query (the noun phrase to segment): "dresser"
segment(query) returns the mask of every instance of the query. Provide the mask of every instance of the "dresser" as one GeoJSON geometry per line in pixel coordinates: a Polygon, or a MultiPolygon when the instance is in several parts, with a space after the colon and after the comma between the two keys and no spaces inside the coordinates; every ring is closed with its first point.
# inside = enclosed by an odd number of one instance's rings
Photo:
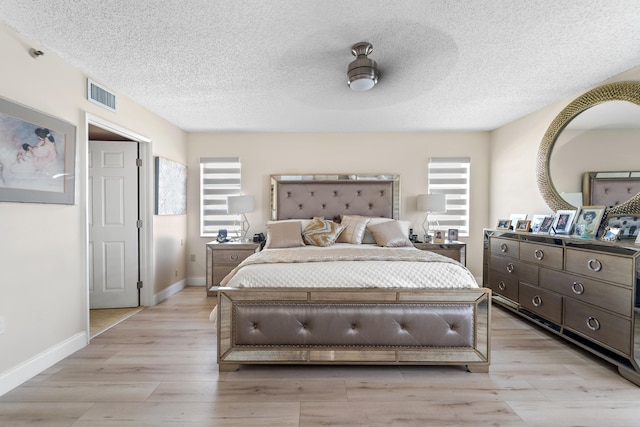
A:
{"type": "Polygon", "coordinates": [[[459,262],[466,266],[466,244],[458,241],[452,242],[447,241],[446,243],[413,243],[414,247],[422,250],[434,252],[453,259],[459,262]]]}
{"type": "Polygon", "coordinates": [[[484,235],[483,274],[484,286],[492,289],[494,302],[586,349],[616,365],[621,375],[640,386],[640,247],[631,242],[606,242],[595,240],[497,230],[485,230],[484,235]]]}
{"type": "Polygon", "coordinates": [[[235,268],[238,264],[251,255],[259,250],[260,244],[249,242],[230,242],[220,243],[214,241],[206,244],[206,249],[207,253],[206,260],[206,284],[207,296],[215,296],[221,280],[235,268]]]}

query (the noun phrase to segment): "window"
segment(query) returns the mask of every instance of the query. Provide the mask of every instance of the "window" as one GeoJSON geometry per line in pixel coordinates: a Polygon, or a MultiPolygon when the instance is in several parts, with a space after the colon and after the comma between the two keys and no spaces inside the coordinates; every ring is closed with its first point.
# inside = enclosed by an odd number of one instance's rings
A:
{"type": "Polygon", "coordinates": [[[466,157],[436,157],[430,159],[428,167],[428,189],[429,193],[441,193],[446,194],[446,212],[442,213],[434,213],[430,215],[430,220],[435,222],[443,229],[456,228],[459,230],[459,236],[469,236],[469,201],[470,179],[470,158],[466,157]]]}
{"type": "Polygon", "coordinates": [[[200,233],[201,237],[217,236],[218,230],[233,228],[236,215],[227,214],[227,196],[241,194],[241,168],[240,157],[226,157],[224,158],[200,158],[200,188],[201,210],[200,233]]]}

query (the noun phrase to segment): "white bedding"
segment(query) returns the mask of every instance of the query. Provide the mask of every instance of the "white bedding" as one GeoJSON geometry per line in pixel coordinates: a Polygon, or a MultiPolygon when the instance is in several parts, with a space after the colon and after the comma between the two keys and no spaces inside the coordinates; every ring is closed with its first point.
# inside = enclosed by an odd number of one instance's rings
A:
{"type": "Polygon", "coordinates": [[[380,288],[474,288],[478,286],[472,274],[458,262],[435,253],[418,250],[412,247],[398,248],[387,248],[371,245],[336,244],[328,247],[309,246],[292,249],[267,249],[246,259],[221,282],[221,286],[232,287],[295,287],[380,288]]]}

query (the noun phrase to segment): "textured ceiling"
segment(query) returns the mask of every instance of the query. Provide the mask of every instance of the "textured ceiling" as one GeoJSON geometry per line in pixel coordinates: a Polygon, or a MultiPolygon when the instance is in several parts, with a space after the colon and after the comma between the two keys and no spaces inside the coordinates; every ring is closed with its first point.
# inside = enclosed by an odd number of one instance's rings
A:
{"type": "Polygon", "coordinates": [[[640,65],[640,0],[583,1],[501,0],[313,1],[107,0],[0,0],[0,19],[44,51],[57,54],[105,86],[132,99],[187,131],[354,131],[491,130],[640,65]],[[371,58],[378,63],[381,75],[379,84],[369,92],[351,92],[346,83],[346,66],[352,61],[351,46],[360,40],[373,43],[371,58]]]}

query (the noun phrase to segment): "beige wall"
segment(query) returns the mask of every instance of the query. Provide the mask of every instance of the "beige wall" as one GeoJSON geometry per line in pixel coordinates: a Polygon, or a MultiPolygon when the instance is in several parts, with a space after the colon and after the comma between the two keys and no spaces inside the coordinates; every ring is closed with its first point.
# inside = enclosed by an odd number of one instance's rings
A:
{"type": "MultiPolygon", "coordinates": [[[[490,204],[489,224],[493,227],[499,218],[508,218],[511,213],[526,213],[530,217],[535,214],[547,214],[551,212],[539,192],[536,179],[536,162],[538,147],[547,129],[558,113],[584,91],[502,127],[491,133],[490,204]]],[[[584,150],[580,150],[572,161],[584,165],[583,171],[593,170],[596,155],[588,147],[584,150]]],[[[640,66],[601,83],[630,80],[640,80],[640,66]]],[[[614,167],[607,160],[602,160],[600,171],[614,167]]],[[[624,164],[620,162],[620,168],[639,169],[630,167],[628,161],[624,160],[624,164]]]]}
{"type": "MultiPolygon", "coordinates": [[[[416,195],[425,192],[427,188],[427,160],[433,156],[471,156],[471,237],[461,239],[468,244],[467,264],[475,276],[481,276],[482,229],[487,222],[488,200],[489,134],[485,132],[469,132],[465,133],[308,133],[224,133],[218,134],[204,133],[190,134],[188,138],[188,156],[189,182],[198,183],[198,167],[200,157],[240,156],[242,164],[242,184],[244,193],[255,195],[257,211],[247,216],[251,226],[250,235],[265,231],[269,215],[269,178],[271,174],[353,173],[399,173],[401,177],[401,219],[413,221],[414,230],[420,230],[424,217],[416,211],[416,195]]],[[[188,228],[188,253],[196,255],[196,261],[188,263],[188,277],[203,282],[205,273],[205,243],[213,239],[199,237],[199,189],[197,185],[190,184],[188,196],[189,223],[188,228]]]]}
{"type": "MultiPolygon", "coordinates": [[[[0,96],[71,123],[77,127],[76,200],[74,205],[0,203],[0,315],[5,321],[5,332],[0,335],[0,395],[9,386],[35,370],[43,369],[77,346],[86,344],[87,304],[85,208],[86,200],[86,137],[85,114],[89,113],[151,139],[153,153],[186,164],[186,136],[182,131],[119,94],[118,112],[114,113],[88,102],[86,98],[86,75],[49,52],[36,60],[27,53],[31,44],[5,26],[0,25],[0,56],[2,60],[0,86],[0,96]]],[[[178,218],[154,218],[154,225],[162,237],[173,241],[174,262],[184,260],[184,247],[180,250],[179,241],[186,238],[186,214],[178,218]]],[[[180,280],[173,277],[166,279],[156,290],[180,280]]],[[[164,244],[154,252],[162,252],[164,244]]]]}

